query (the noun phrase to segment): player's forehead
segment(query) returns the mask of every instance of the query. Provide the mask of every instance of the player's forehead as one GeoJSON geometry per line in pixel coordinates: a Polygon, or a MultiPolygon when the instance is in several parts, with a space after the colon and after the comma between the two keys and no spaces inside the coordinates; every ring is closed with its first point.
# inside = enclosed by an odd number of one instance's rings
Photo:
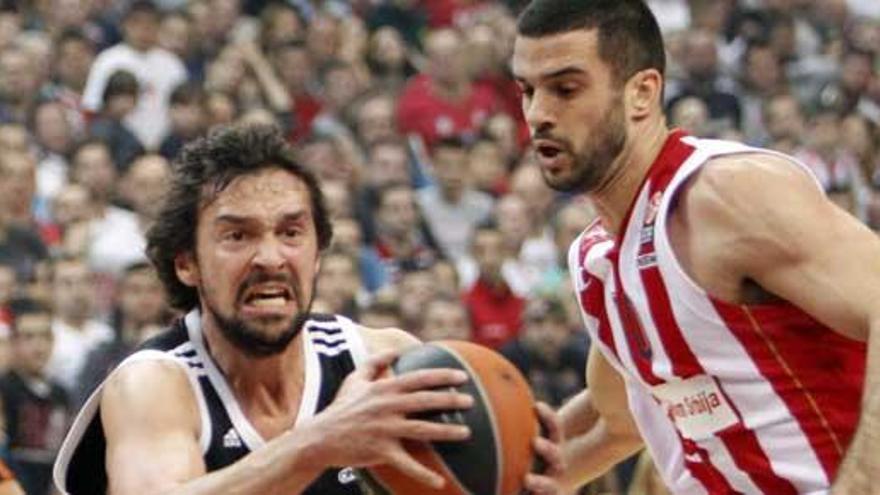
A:
{"type": "Polygon", "coordinates": [[[231,218],[270,220],[281,216],[311,214],[310,192],[305,182],[297,176],[283,169],[273,167],[236,177],[221,191],[215,194],[204,207],[201,214],[203,220],[214,223],[231,218]]]}
{"type": "Polygon", "coordinates": [[[606,68],[599,57],[598,42],[598,31],[594,29],[578,29],[567,32],[539,37],[516,36],[511,66],[514,76],[517,80],[533,83],[548,77],[572,70],[582,72],[588,75],[606,68]]]}

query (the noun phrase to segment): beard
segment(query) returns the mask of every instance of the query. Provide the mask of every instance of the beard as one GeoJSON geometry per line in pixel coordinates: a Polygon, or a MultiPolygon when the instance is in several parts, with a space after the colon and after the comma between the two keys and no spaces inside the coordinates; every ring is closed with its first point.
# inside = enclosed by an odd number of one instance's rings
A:
{"type": "Polygon", "coordinates": [[[566,175],[559,174],[555,175],[542,168],[542,174],[546,183],[555,190],[568,193],[588,193],[597,190],[606,180],[610,173],[614,160],[620,155],[628,138],[623,110],[622,95],[617,95],[604,113],[595,131],[584,140],[581,152],[576,154],[572,151],[574,147],[567,140],[554,138],[549,132],[544,133],[540,131],[535,134],[536,139],[544,138],[553,140],[562,145],[566,153],[572,154],[572,165],[570,173],[566,175]]]}
{"type": "MultiPolygon", "coordinates": [[[[284,351],[299,333],[309,317],[315,292],[313,283],[312,296],[303,307],[303,293],[299,285],[296,281],[284,276],[270,276],[260,272],[248,277],[240,286],[235,300],[241,303],[245,292],[251,285],[268,282],[283,282],[289,285],[298,308],[302,308],[291,320],[287,327],[277,335],[271,336],[236,315],[228,316],[223,315],[202,290],[202,300],[206,309],[214,319],[222,335],[236,348],[248,356],[254,358],[264,358],[276,355],[284,351]]],[[[265,322],[270,323],[274,322],[267,318],[265,322]]],[[[277,321],[282,318],[270,318],[277,321]]]]}

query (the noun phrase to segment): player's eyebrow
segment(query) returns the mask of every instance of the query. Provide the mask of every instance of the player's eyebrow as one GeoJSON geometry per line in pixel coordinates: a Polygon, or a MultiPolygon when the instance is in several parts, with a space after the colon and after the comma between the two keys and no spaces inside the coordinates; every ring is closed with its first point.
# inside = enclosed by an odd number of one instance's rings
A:
{"type": "MultiPolygon", "coordinates": [[[[565,76],[574,75],[585,77],[589,77],[589,74],[583,69],[577,66],[571,65],[541,74],[535,79],[540,80],[547,80],[565,76]]],[[[528,81],[523,77],[518,75],[514,75],[514,79],[519,83],[524,84],[528,84],[528,81]]]]}

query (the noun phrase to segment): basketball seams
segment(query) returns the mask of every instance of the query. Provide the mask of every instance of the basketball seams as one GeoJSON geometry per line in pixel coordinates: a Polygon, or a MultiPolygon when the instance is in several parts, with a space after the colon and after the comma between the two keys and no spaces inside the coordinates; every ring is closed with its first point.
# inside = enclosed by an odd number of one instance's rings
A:
{"type": "MultiPolygon", "coordinates": [[[[448,345],[441,343],[429,344],[441,348],[454,357],[467,371],[479,393],[484,400],[480,401],[485,405],[486,412],[492,431],[492,437],[496,453],[495,495],[502,495],[501,491],[503,487],[504,457],[500,437],[500,432],[495,413],[494,406],[480,377],[470,365],[455,349],[448,345]]],[[[441,462],[446,466],[445,462],[441,458],[441,462]]]]}

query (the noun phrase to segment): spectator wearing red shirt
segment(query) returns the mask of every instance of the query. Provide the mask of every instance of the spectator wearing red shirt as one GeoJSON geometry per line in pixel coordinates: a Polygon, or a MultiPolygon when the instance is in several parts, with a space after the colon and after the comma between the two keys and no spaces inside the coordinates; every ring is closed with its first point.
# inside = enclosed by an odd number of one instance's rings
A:
{"type": "Polygon", "coordinates": [[[312,78],[315,72],[310,54],[305,44],[300,41],[290,41],[274,47],[273,54],[273,60],[275,69],[289,93],[292,102],[291,111],[294,120],[290,137],[293,142],[300,141],[310,134],[314,120],[321,112],[323,104],[314,94],[310,85],[314,82],[312,78]]]}
{"type": "Polygon", "coordinates": [[[479,273],[478,278],[464,296],[464,301],[470,313],[473,339],[476,343],[498,349],[518,336],[522,323],[522,316],[526,301],[514,293],[503,277],[501,270],[506,254],[503,235],[494,225],[482,225],[475,233],[472,246],[472,255],[478,266],[479,273]]]}
{"type": "Polygon", "coordinates": [[[399,99],[397,111],[399,128],[402,133],[419,135],[429,148],[443,137],[476,135],[485,121],[501,107],[499,98],[490,86],[476,85],[471,81],[460,34],[453,29],[442,29],[431,32],[425,42],[427,59],[425,72],[412,78],[405,86],[399,99]]]}

